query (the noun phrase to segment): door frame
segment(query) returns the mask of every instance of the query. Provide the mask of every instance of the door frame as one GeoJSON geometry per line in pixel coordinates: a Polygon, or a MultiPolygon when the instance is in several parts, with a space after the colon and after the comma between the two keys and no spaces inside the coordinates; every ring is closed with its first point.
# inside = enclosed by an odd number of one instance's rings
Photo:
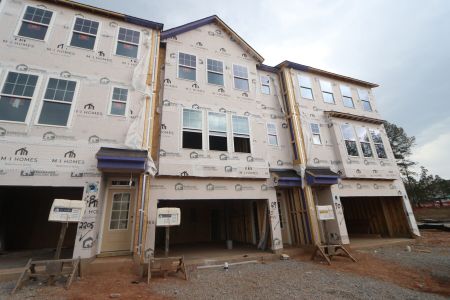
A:
{"type": "MultiPolygon", "coordinates": [[[[110,192],[116,190],[121,190],[125,189],[130,186],[121,185],[113,186],[111,181],[129,181],[130,177],[119,176],[117,177],[110,177],[106,178],[105,191],[103,194],[103,203],[101,221],[100,227],[99,245],[97,252],[97,256],[98,254],[110,252],[108,251],[106,252],[102,251],[103,241],[103,235],[105,231],[105,221],[106,215],[107,201],[109,201],[110,192]]],[[[129,251],[134,254],[133,248],[136,222],[136,212],[138,196],[139,176],[132,176],[132,179],[135,183],[133,188],[134,190],[134,199],[129,199],[135,203],[130,208],[130,213],[132,210],[134,217],[131,226],[132,230],[131,235],[131,241],[129,251]]]]}

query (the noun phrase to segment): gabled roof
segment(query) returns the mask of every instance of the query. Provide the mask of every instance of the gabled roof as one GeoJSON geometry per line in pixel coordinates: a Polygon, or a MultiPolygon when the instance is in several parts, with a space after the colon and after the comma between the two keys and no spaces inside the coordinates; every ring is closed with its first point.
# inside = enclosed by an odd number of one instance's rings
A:
{"type": "Polygon", "coordinates": [[[342,75],[318,69],[308,66],[296,63],[289,61],[286,60],[274,67],[280,69],[284,67],[291,68],[301,71],[313,73],[327,77],[333,78],[358,85],[360,85],[371,88],[374,88],[380,86],[377,84],[357,79],[342,75]]]}
{"type": "Polygon", "coordinates": [[[183,25],[166,30],[161,33],[161,40],[165,39],[187,32],[208,24],[214,23],[216,24],[230,34],[234,40],[250,53],[258,62],[262,63],[265,59],[255,50],[243,39],[224,22],[216,15],[213,15],[208,17],[191,22],[183,25]]]}
{"type": "Polygon", "coordinates": [[[118,19],[122,21],[136,25],[153,29],[158,30],[163,30],[163,24],[143,19],[112,11],[85,4],[69,0],[43,0],[46,2],[68,7],[100,15],[111,18],[118,19]]]}

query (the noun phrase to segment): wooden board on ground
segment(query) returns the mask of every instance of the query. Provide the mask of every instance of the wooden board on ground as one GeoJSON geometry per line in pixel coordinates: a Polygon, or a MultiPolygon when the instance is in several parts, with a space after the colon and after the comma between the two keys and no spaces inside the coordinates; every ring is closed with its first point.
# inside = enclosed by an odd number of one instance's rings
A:
{"type": "Polygon", "coordinates": [[[329,265],[331,265],[331,260],[333,256],[339,256],[346,257],[350,259],[354,262],[358,262],[357,261],[342,244],[333,244],[331,245],[316,245],[315,249],[312,255],[311,260],[314,260],[315,258],[318,254],[326,260],[329,265]]]}
{"type": "Polygon", "coordinates": [[[154,258],[150,258],[147,271],[147,281],[149,284],[152,274],[157,272],[161,274],[165,277],[167,277],[168,273],[178,273],[180,270],[184,275],[185,280],[188,280],[188,276],[183,256],[179,257],[174,257],[154,258]]]}

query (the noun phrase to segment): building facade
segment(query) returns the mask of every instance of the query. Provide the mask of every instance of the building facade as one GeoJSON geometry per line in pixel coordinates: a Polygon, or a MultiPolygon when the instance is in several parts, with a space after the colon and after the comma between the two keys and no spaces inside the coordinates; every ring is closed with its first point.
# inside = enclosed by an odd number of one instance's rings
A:
{"type": "Polygon", "coordinates": [[[54,198],[61,198],[86,201],[86,211],[81,223],[70,225],[64,243],[66,257],[90,258],[100,253],[118,251],[133,253],[138,252],[139,220],[140,198],[144,174],[152,164],[147,151],[150,147],[149,134],[151,126],[155,76],[161,24],[68,1],[8,1],[1,1],[0,16],[1,39],[0,56],[0,195],[0,249],[6,251],[54,248],[58,240],[60,224],[46,221],[54,198]]]}

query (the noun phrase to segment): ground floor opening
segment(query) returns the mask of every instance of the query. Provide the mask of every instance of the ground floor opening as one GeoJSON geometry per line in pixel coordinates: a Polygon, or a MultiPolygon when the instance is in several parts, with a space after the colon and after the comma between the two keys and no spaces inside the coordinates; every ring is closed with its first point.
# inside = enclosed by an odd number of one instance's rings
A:
{"type": "MultiPolygon", "coordinates": [[[[271,248],[271,237],[267,203],[266,199],[253,200],[245,199],[223,199],[219,200],[158,200],[158,207],[176,207],[181,209],[181,226],[170,227],[169,256],[184,256],[188,258],[200,258],[247,253],[267,250],[271,248]]],[[[164,256],[165,246],[165,227],[156,227],[155,256],[164,256]]]]}
{"type": "Polygon", "coordinates": [[[341,197],[345,221],[351,245],[356,239],[379,238],[407,238],[411,237],[407,219],[403,208],[402,197],[341,197]]]}
{"type": "MultiPolygon", "coordinates": [[[[81,200],[83,195],[83,187],[47,187],[25,186],[0,186],[0,268],[11,268],[25,265],[27,259],[31,257],[38,259],[43,259],[52,258],[58,241],[61,227],[61,223],[47,221],[54,198],[64,199],[81,200]]],[[[73,250],[77,228],[77,223],[70,223],[66,233],[61,254],[61,258],[72,258],[73,250]]]]}

